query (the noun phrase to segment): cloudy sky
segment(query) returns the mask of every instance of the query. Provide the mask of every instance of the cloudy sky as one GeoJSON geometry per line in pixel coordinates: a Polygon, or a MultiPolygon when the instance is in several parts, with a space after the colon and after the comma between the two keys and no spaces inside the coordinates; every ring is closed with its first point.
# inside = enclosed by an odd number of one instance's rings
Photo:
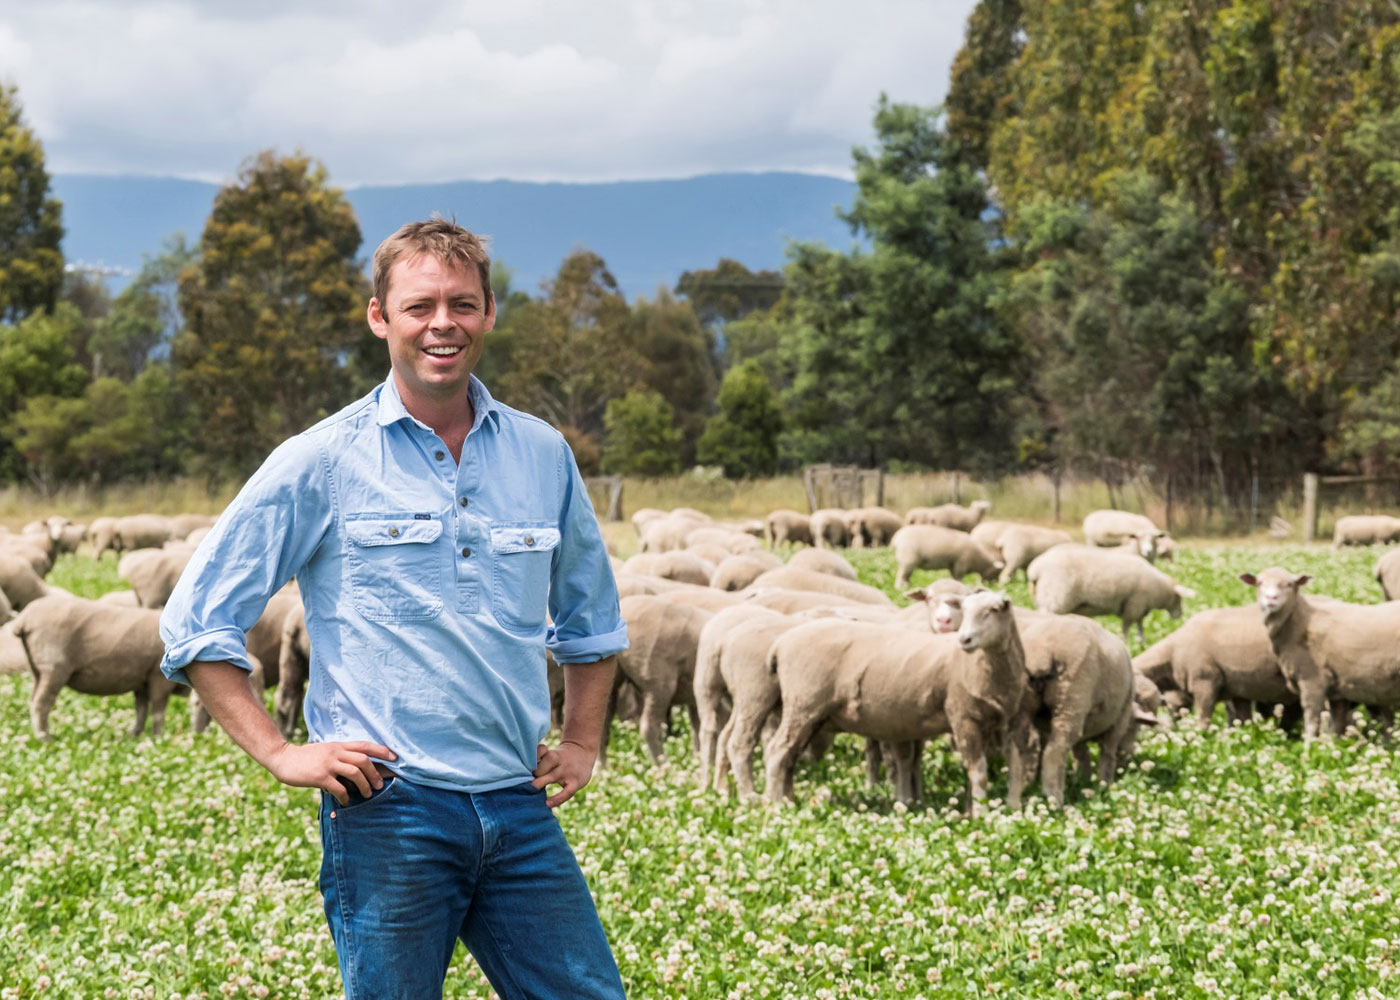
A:
{"type": "Polygon", "coordinates": [[[715,171],[793,170],[848,175],[851,146],[869,142],[871,112],[881,90],[896,100],[926,104],[941,102],[972,0],[428,0],[301,2],[294,0],[6,0],[0,10],[0,80],[17,85],[25,115],[45,143],[50,171],[229,178],[245,156],[262,148],[302,149],[322,159],[340,186],[464,179],[593,180],[680,177],[715,171]]]}

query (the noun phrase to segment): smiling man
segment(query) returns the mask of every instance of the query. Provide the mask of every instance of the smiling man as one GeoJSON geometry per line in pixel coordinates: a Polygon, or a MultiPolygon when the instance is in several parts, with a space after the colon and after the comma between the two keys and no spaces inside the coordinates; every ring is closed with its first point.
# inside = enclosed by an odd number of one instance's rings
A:
{"type": "Polygon", "coordinates": [[[166,676],[192,683],[215,719],[243,749],[285,784],[321,788],[321,889],[348,999],[441,997],[448,962],[460,937],[503,998],[620,997],[624,990],[582,873],[551,811],[588,782],[597,753],[616,655],[628,644],[611,571],[592,509],[569,447],[547,423],[496,402],[472,373],[496,319],[488,256],[478,238],[452,222],[437,218],[403,226],[376,250],[368,324],[388,345],[391,375],[369,395],[278,447],[242,490],[196,553],[162,616],[166,676]],[[310,741],[302,747],[283,740],[250,683],[245,637],[272,594],[295,576],[300,585],[313,654],[305,711],[310,741]],[[542,743],[550,725],[545,649],[563,665],[566,707],[561,739],[552,749],[542,743]]]}

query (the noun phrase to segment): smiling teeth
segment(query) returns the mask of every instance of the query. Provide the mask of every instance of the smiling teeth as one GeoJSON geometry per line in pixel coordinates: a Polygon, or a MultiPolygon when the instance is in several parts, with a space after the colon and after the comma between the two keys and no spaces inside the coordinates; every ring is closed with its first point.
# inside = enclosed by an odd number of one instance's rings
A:
{"type": "Polygon", "coordinates": [[[429,353],[438,356],[450,356],[457,353],[462,349],[459,347],[431,347],[424,349],[429,353]]]}

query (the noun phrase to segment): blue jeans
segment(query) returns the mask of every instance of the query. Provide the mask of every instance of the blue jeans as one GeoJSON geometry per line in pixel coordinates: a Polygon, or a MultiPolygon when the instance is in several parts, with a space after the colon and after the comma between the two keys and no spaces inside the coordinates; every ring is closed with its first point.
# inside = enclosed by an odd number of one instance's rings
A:
{"type": "Polygon", "coordinates": [[[476,794],[445,790],[390,777],[368,800],[352,790],[346,807],[323,793],[320,820],[324,857],[319,881],[348,1000],[441,999],[446,972],[459,936],[502,998],[623,998],[625,991],[583,875],[544,796],[529,784],[476,794]]]}

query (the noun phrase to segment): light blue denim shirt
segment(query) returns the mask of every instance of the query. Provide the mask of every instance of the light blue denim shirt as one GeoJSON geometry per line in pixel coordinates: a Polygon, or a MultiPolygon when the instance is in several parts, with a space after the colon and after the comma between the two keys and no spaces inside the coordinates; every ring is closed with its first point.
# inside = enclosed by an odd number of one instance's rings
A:
{"type": "Polygon", "coordinates": [[[544,650],[563,663],[593,662],[626,649],[627,637],[610,564],[584,484],[564,438],[543,421],[496,402],[473,375],[469,388],[476,416],[457,464],[438,435],[406,412],[392,375],[366,397],[279,446],[245,485],[194,554],[161,616],[165,675],[187,683],[184,668],[193,661],[229,661],[251,670],[244,639],[273,593],[295,576],[304,602],[312,652],[305,713],[311,741],[372,740],[397,753],[392,769],[425,784],[479,793],[529,780],[551,716],[544,650]]]}

